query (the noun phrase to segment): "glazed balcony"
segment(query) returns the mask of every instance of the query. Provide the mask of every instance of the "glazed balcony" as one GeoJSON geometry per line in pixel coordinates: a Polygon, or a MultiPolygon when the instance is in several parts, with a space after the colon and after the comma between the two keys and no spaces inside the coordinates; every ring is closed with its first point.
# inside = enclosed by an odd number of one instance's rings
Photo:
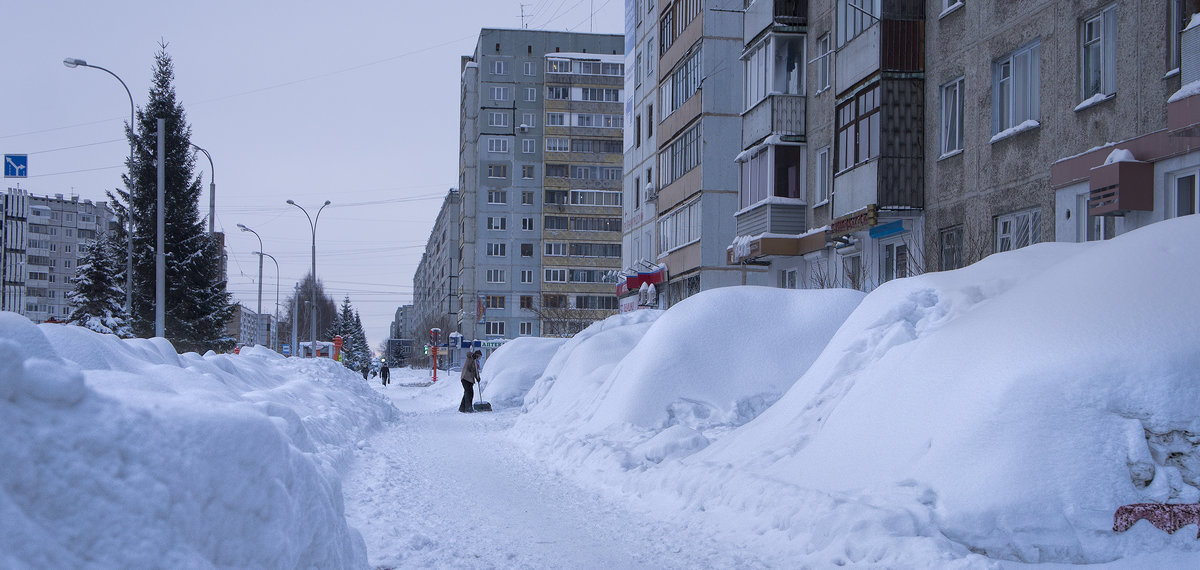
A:
{"type": "Polygon", "coordinates": [[[806,129],[806,97],[802,95],[774,94],[768,96],[742,115],[742,147],[746,148],[770,135],[797,136],[804,136],[806,129]]]}

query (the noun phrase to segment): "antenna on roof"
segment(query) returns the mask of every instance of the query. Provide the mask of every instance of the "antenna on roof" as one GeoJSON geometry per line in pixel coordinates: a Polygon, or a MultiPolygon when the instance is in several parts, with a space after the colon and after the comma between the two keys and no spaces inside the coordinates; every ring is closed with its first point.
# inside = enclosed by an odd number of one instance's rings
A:
{"type": "Polygon", "coordinates": [[[529,27],[526,23],[526,19],[527,17],[525,13],[525,8],[529,4],[520,4],[521,14],[520,16],[521,20],[521,29],[526,29],[529,27]]]}

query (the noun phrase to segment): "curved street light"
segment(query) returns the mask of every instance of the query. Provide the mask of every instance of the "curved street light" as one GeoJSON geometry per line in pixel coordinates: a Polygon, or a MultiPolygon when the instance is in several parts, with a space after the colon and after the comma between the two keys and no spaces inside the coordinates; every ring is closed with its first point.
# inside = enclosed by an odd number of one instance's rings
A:
{"type": "MultiPolygon", "coordinates": [[[[280,313],[279,306],[280,297],[279,286],[279,265],[276,259],[270,254],[260,251],[251,252],[260,256],[260,262],[263,256],[271,258],[276,267],[276,280],[277,290],[275,302],[275,310],[276,328],[272,328],[274,338],[278,338],[278,326],[280,313]]],[[[279,351],[278,342],[274,342],[272,348],[279,351]]]]}
{"type": "MultiPolygon", "coordinates": [[[[125,304],[126,317],[132,317],[132,272],[133,212],[133,190],[132,185],[129,189],[129,207],[127,213],[127,254],[125,304]]],[[[130,101],[130,117],[129,128],[132,135],[135,128],[135,109],[133,100],[130,90],[122,79],[110,70],[96,65],[88,64],[85,60],[76,58],[64,58],[63,63],[67,68],[85,67],[97,69],[105,72],[117,79],[125,90],[130,101]]],[[[134,157],[134,141],[131,135],[129,158],[131,169],[134,157]]]]}
{"type": "MultiPolygon", "coordinates": [[[[258,294],[257,314],[261,315],[262,311],[261,307],[262,303],[262,284],[263,258],[259,254],[258,294]]],[[[255,235],[259,242],[259,249],[260,253],[263,248],[261,237],[257,232],[241,223],[237,223],[237,227],[244,232],[249,232],[255,235]]]]}
{"type": "Polygon", "coordinates": [[[209,223],[208,223],[210,237],[214,232],[215,210],[215,170],[210,153],[205,149],[189,142],[190,145],[204,154],[210,163],[210,196],[209,223]]]}
{"type": "Polygon", "coordinates": [[[289,198],[286,203],[294,206],[300,209],[305,214],[309,221],[312,234],[311,265],[311,273],[313,282],[311,298],[312,306],[310,310],[311,349],[314,357],[317,355],[316,340],[317,336],[316,327],[316,312],[317,308],[316,287],[316,274],[315,270],[316,254],[316,225],[319,220],[320,213],[326,207],[332,203],[328,200],[319,208],[315,217],[309,215],[307,211],[301,206],[297,204],[289,198]]]}

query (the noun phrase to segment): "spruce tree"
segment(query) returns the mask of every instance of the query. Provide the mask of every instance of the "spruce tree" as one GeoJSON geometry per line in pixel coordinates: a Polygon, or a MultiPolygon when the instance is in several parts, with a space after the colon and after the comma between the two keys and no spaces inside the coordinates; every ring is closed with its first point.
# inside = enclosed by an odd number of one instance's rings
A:
{"type": "Polygon", "coordinates": [[[72,279],[73,290],[68,293],[68,299],[74,308],[68,320],[70,324],[82,326],[94,331],[126,338],[132,336],[124,310],[124,290],[120,280],[123,275],[123,250],[119,252],[107,234],[101,234],[98,238],[90,242],[86,253],[77,266],[76,274],[72,279]]]}
{"type": "Polygon", "coordinates": [[[369,366],[371,359],[371,352],[362,323],[359,313],[356,308],[354,315],[354,330],[353,332],[356,352],[360,355],[361,360],[364,366],[369,366]]]}
{"type": "Polygon", "coordinates": [[[203,181],[193,175],[195,157],[190,144],[191,131],[183,107],[177,100],[173,85],[174,73],[172,59],[166,52],[166,44],[162,44],[155,56],[154,76],[146,106],[138,110],[136,128],[127,132],[135,149],[124,184],[133,191],[121,194],[133,219],[133,284],[131,326],[135,336],[148,337],[155,333],[155,267],[157,187],[157,118],[165,118],[165,256],[166,290],[165,335],[179,351],[225,350],[232,347],[234,340],[225,334],[225,325],[233,310],[222,273],[220,244],[205,229],[198,210],[203,181]]]}

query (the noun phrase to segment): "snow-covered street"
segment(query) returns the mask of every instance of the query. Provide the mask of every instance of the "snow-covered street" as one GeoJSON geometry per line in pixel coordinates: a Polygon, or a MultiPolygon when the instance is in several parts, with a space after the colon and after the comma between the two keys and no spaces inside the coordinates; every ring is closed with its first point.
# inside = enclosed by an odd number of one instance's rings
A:
{"type": "Polygon", "coordinates": [[[343,483],[348,521],[364,535],[372,568],[631,568],[766,567],[762,562],[700,532],[660,521],[620,497],[582,488],[512,444],[504,435],[519,411],[512,408],[468,415],[457,413],[458,379],[441,380],[435,387],[404,387],[397,384],[416,382],[420,371],[396,370],[392,385],[386,388],[374,384],[375,389],[388,395],[402,412],[401,418],[365,442],[343,483]]]}

